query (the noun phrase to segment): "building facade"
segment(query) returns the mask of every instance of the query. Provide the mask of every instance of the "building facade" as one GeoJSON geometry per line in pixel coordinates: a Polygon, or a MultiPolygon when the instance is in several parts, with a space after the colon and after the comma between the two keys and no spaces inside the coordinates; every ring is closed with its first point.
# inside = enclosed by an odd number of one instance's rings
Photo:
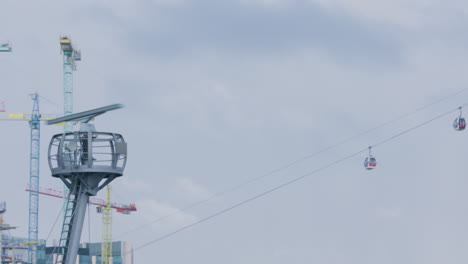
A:
{"type": "MultiPolygon", "coordinates": [[[[29,247],[27,238],[23,238],[2,234],[1,251],[1,263],[4,264],[10,263],[21,264],[28,264],[28,251],[29,247]]],[[[45,250],[46,240],[40,240],[37,246],[37,250],[38,264],[45,264],[45,250]]]]}
{"type": "MultiPolygon", "coordinates": [[[[102,243],[82,243],[79,250],[76,264],[101,264],[102,243]]],[[[112,260],[111,264],[133,264],[133,247],[130,242],[122,241],[117,241],[112,243],[112,260]]],[[[48,247],[45,249],[45,253],[46,261],[42,264],[55,264],[60,256],[61,248],[57,247],[48,247]]]]}

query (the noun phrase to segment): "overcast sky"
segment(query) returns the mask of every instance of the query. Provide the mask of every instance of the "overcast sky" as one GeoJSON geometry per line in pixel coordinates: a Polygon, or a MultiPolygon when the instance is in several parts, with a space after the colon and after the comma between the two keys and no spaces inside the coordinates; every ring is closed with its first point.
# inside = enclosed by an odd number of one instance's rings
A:
{"type": "MultiPolygon", "coordinates": [[[[278,264],[290,263],[365,264],[423,263],[428,264],[468,262],[468,179],[465,166],[468,153],[466,132],[456,132],[450,127],[456,112],[373,149],[380,165],[373,171],[366,171],[362,165],[366,152],[180,233],[145,247],[141,245],[371,145],[468,102],[468,91],[287,169],[187,211],[133,232],[128,231],[275,169],[466,88],[468,80],[468,5],[467,1],[405,0],[223,0],[144,0],[23,1],[3,0],[0,9],[0,40],[12,40],[13,53],[0,53],[0,100],[4,100],[8,112],[31,112],[32,102],[27,95],[36,90],[41,94],[41,113],[63,113],[63,79],[59,35],[68,35],[83,54],[74,76],[74,112],[121,102],[127,107],[95,119],[97,130],[122,133],[130,146],[126,174],[112,184],[114,201],[135,202],[139,210],[131,215],[114,214],[114,239],[131,241],[135,247],[135,263],[278,264]]],[[[0,156],[2,179],[0,200],[7,201],[6,222],[19,227],[11,235],[27,236],[28,216],[28,194],[24,189],[29,180],[29,130],[27,122],[1,122],[0,156]]],[[[61,224],[54,224],[61,206],[60,199],[40,196],[39,237],[44,240],[51,233],[48,244],[58,240],[61,224]]],[[[41,186],[62,189],[61,181],[51,177],[46,160],[49,140],[62,127],[47,127],[43,123],[41,133],[41,186]]],[[[83,232],[82,242],[101,240],[101,218],[92,207],[83,232]]]]}

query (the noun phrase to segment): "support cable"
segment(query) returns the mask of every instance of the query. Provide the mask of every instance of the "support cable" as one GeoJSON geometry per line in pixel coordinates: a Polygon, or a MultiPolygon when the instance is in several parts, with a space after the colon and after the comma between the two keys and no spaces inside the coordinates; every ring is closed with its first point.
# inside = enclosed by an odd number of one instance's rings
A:
{"type": "MultiPolygon", "coordinates": [[[[50,236],[58,221],[58,220],[62,214],[62,209],[64,208],[60,208],[59,214],[58,214],[54,223],[46,239],[46,244],[48,240],[49,240],[50,236]]],[[[53,257],[55,253],[58,253],[58,251],[60,248],[61,240],[61,236],[58,245],[59,246],[54,246],[54,248],[52,252],[49,256],[49,258],[48,262],[53,262],[53,257]]],[[[71,190],[69,193],[68,191],[68,195],[66,199],[69,201],[71,197],[71,190]]]]}
{"type": "Polygon", "coordinates": [[[152,221],[136,227],[116,236],[119,238],[139,230],[145,229],[147,227],[166,219],[179,214],[188,210],[199,206],[224,195],[231,192],[235,191],[269,176],[276,174],[304,161],[311,159],[323,153],[331,150],[347,143],[357,138],[401,120],[408,117],[416,114],[432,106],[440,103],[467,91],[468,91],[468,88],[464,88],[453,93],[416,109],[408,113],[402,115],[356,134],[334,144],[328,146],[316,152],[302,157],[268,172],[243,182],[232,187],[218,192],[205,199],[203,199],[188,205],[178,210],[158,218],[152,221]]]}
{"type": "Polygon", "coordinates": [[[91,245],[91,228],[90,211],[90,207],[89,196],[88,198],[88,202],[87,206],[88,212],[88,257],[90,264],[91,262],[91,249],[90,251],[91,245]]]}
{"type": "Polygon", "coordinates": [[[419,124],[415,126],[396,134],[395,135],[388,138],[373,145],[371,146],[374,147],[375,147],[386,143],[392,140],[410,132],[425,125],[434,121],[450,114],[456,111],[459,111],[460,107],[462,107],[468,105],[468,103],[466,103],[462,105],[453,110],[448,111],[433,118],[419,124]]]}
{"type": "MultiPolygon", "coordinates": [[[[166,234],[158,237],[135,248],[134,251],[140,250],[151,245],[163,240],[183,231],[198,225],[211,219],[221,215],[255,200],[285,187],[291,184],[301,180],[309,176],[317,173],[324,170],[337,165],[364,152],[368,151],[368,147],[365,148],[351,154],[312,171],[292,179],[272,188],[251,197],[233,205],[201,219],[191,224],[182,227],[176,230],[166,234]]],[[[459,110],[459,108],[456,108],[428,120],[410,128],[394,135],[373,145],[373,147],[382,145],[389,142],[414,130],[452,113],[459,110]]],[[[468,105],[467,103],[462,106],[468,105]]]]}
{"type": "Polygon", "coordinates": [[[54,230],[62,211],[61,207],[59,213],[57,216],[52,227],[49,232],[46,239],[46,241],[47,243],[53,231],[54,230]]]}
{"type": "Polygon", "coordinates": [[[45,97],[41,95],[39,95],[40,98],[52,105],[58,108],[62,107],[61,106],[61,105],[52,100],[45,97]]]}

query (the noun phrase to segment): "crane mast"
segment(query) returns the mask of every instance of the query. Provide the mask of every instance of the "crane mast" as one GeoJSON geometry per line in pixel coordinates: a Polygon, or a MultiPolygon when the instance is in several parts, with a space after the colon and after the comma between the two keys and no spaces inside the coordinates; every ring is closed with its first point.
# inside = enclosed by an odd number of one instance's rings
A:
{"type": "MultiPolygon", "coordinates": [[[[6,210],[5,205],[5,203],[1,203],[0,206],[0,240],[2,240],[3,242],[2,234],[3,228],[2,230],[3,220],[3,214],[6,210]]],[[[11,43],[9,42],[2,42],[4,43],[0,43],[0,52],[11,52],[12,50],[11,43]]],[[[2,101],[0,105],[0,112],[5,112],[4,102],[2,101]]],[[[0,245],[0,255],[2,255],[2,245],[0,245]]]]}
{"type": "Polygon", "coordinates": [[[111,195],[111,189],[110,184],[106,186],[106,205],[103,209],[103,219],[102,217],[103,222],[102,241],[101,264],[112,264],[112,218],[111,195]]]}
{"type": "Polygon", "coordinates": [[[37,92],[31,95],[33,101],[33,105],[31,117],[31,121],[29,121],[31,131],[30,134],[30,181],[29,183],[30,187],[33,191],[29,193],[29,216],[28,241],[32,244],[28,248],[28,263],[35,264],[37,263],[37,247],[36,242],[38,242],[38,221],[39,199],[39,194],[35,191],[39,191],[39,168],[40,146],[40,118],[38,93],[37,92]]]}
{"type": "Polygon", "coordinates": [[[30,128],[30,175],[29,184],[31,191],[29,195],[29,209],[28,213],[29,217],[28,222],[28,263],[37,264],[38,225],[39,197],[38,198],[39,184],[39,169],[40,147],[40,121],[53,119],[51,118],[42,118],[39,109],[39,96],[37,92],[31,95],[31,99],[33,100],[32,114],[16,113],[2,113],[2,117],[4,116],[7,118],[0,118],[1,121],[28,121],[30,128]]]}
{"type": "MultiPolygon", "coordinates": [[[[60,36],[60,43],[61,49],[63,56],[63,81],[64,103],[64,117],[73,113],[73,73],[76,69],[76,65],[75,62],[81,60],[81,51],[73,48],[71,40],[68,36],[60,36]]],[[[70,122],[66,122],[64,126],[64,133],[73,132],[73,124],[70,122]]]]}
{"type": "MultiPolygon", "coordinates": [[[[64,116],[73,114],[73,73],[76,69],[75,61],[81,61],[81,50],[74,50],[71,40],[68,36],[60,36],[60,43],[61,51],[63,55],[63,82],[64,104],[64,116]]],[[[64,219],[64,226],[67,226],[71,224],[70,222],[72,218],[68,216],[73,212],[73,207],[69,201],[64,198],[63,203],[63,207],[62,212],[64,219]]],[[[73,133],[73,122],[65,122],[64,127],[64,133],[73,133]]],[[[66,228],[62,228],[61,239],[62,243],[68,235],[66,228]]],[[[64,185],[63,187],[64,191],[68,188],[64,185]]]]}

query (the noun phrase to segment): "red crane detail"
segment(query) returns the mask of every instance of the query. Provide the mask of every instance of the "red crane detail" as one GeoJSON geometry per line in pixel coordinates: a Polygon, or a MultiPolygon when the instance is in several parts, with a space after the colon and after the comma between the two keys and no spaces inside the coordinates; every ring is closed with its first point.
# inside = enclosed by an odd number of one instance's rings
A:
{"type": "MultiPolygon", "coordinates": [[[[136,205],[133,203],[128,204],[120,203],[113,203],[115,202],[111,203],[111,208],[115,209],[117,213],[128,214],[137,211],[136,205]]],[[[37,193],[44,195],[60,198],[68,197],[68,193],[65,193],[65,196],[63,191],[55,190],[57,189],[49,188],[39,187],[39,191],[37,193]]],[[[89,199],[89,203],[95,205],[99,207],[105,207],[107,203],[103,199],[95,197],[90,197],[89,199]]],[[[25,190],[25,191],[34,192],[29,187],[28,185],[25,190]]]]}

